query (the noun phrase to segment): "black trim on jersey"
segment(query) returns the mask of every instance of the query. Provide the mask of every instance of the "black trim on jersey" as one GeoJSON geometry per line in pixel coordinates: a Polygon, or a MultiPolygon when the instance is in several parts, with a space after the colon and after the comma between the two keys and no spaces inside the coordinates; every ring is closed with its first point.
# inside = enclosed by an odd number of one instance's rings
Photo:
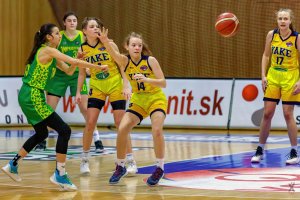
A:
{"type": "Polygon", "coordinates": [[[292,101],[282,101],[282,104],[287,105],[300,105],[300,102],[292,101]]]}
{"type": "Polygon", "coordinates": [[[158,109],[160,108],[156,109],[150,113],[150,117],[151,119],[151,115],[155,112],[158,111],[162,112],[166,117],[166,114],[164,110],[162,109],[158,109]]]}
{"type": "Polygon", "coordinates": [[[295,48],[298,49],[297,46],[298,32],[295,32],[296,39],[295,40],[295,48]]]}
{"type": "Polygon", "coordinates": [[[153,71],[149,62],[149,56],[147,56],[147,63],[149,67],[150,70],[153,71]]]}
{"type": "Polygon", "coordinates": [[[130,55],[127,55],[128,61],[128,62],[124,70],[125,73],[126,71],[131,59],[130,60],[130,55]]]}
{"type": "Polygon", "coordinates": [[[139,113],[130,109],[127,109],[126,112],[129,112],[135,115],[140,119],[140,123],[138,123],[138,125],[142,122],[143,118],[143,116],[139,113]]]}
{"type": "Polygon", "coordinates": [[[264,97],[263,100],[263,101],[267,101],[276,102],[278,104],[280,100],[278,99],[276,99],[264,97]]]}
{"type": "Polygon", "coordinates": [[[59,95],[54,94],[49,92],[47,92],[47,95],[54,96],[61,98],[61,96],[59,95]]]}
{"type": "MultiPolygon", "coordinates": [[[[83,47],[82,46],[86,45],[92,48],[95,48],[100,42],[100,40],[98,40],[97,44],[95,46],[91,46],[90,43],[89,45],[87,41],[86,41],[81,45],[81,49],[83,47]]],[[[82,50],[82,51],[83,51],[84,50],[82,50]]]]}
{"type": "Polygon", "coordinates": [[[275,33],[279,32],[278,31],[278,28],[277,28],[273,30],[272,40],[270,41],[273,41],[275,33]]]}
{"type": "Polygon", "coordinates": [[[136,67],[144,60],[146,60],[149,67],[152,72],[152,69],[148,61],[149,56],[147,55],[142,55],[141,58],[137,64],[134,62],[132,60],[130,56],[131,55],[127,55],[127,56],[129,60],[129,61],[124,70],[125,73],[130,62],[131,61],[136,67]]]}

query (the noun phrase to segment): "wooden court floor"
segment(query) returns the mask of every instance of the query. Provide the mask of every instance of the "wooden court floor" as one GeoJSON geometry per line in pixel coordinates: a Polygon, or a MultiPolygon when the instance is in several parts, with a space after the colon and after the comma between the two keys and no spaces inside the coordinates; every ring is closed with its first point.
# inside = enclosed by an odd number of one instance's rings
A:
{"type": "MultiPolygon", "coordinates": [[[[290,187],[281,186],[282,191],[273,191],[268,187],[261,187],[266,190],[256,191],[236,189],[242,182],[228,182],[228,188],[221,184],[219,190],[218,185],[212,187],[219,179],[214,180],[209,177],[200,181],[202,171],[204,177],[211,173],[220,173],[232,175],[237,174],[237,171],[231,171],[235,164],[235,156],[242,152],[247,156],[241,160],[241,167],[235,168],[237,170],[249,168],[249,152],[253,154],[256,144],[252,141],[257,141],[257,132],[241,131],[232,132],[226,140],[221,138],[227,135],[227,131],[197,130],[185,130],[165,130],[166,142],[166,174],[168,178],[168,168],[175,173],[170,173],[170,177],[179,180],[177,184],[167,179],[162,181],[165,184],[154,187],[149,187],[144,183],[149,174],[140,173],[134,176],[124,178],[118,185],[112,186],[108,184],[109,177],[111,176],[114,169],[114,161],[116,156],[113,152],[110,154],[98,154],[90,158],[90,166],[91,172],[90,176],[81,176],[79,170],[80,162],[80,158],[76,157],[68,159],[66,167],[67,171],[75,185],[80,189],[76,192],[62,192],[48,180],[55,168],[55,161],[43,160],[38,160],[38,155],[36,155],[37,159],[29,160],[23,160],[20,165],[19,172],[23,179],[21,183],[14,182],[0,171],[0,199],[10,199],[14,200],[23,199],[55,199],[59,200],[68,199],[114,199],[118,200],[149,199],[201,199],[205,200],[218,199],[300,199],[300,188],[298,179],[286,182],[294,185],[290,187]],[[199,179],[188,179],[193,187],[181,187],[180,182],[181,178],[193,176],[193,164],[191,160],[195,163],[195,170],[200,174],[199,179]],[[219,170],[218,166],[226,165],[227,161],[232,162],[226,167],[219,170]],[[201,170],[202,162],[208,162],[207,166],[203,165],[207,170],[201,170]]],[[[147,166],[152,165],[155,157],[153,152],[151,136],[149,130],[135,130],[132,134],[133,137],[132,141],[133,145],[137,150],[133,151],[140,171],[146,170],[147,166]]],[[[1,167],[5,165],[10,157],[7,153],[17,151],[28,137],[25,133],[19,134],[16,130],[20,128],[16,128],[10,130],[0,129],[0,163],[1,167]]],[[[113,149],[115,146],[115,140],[114,131],[102,128],[101,132],[105,133],[102,139],[105,146],[113,149]]],[[[275,142],[268,145],[269,149],[283,148],[289,146],[287,142],[282,142],[288,135],[278,133],[279,137],[274,139],[275,142]]],[[[79,147],[81,146],[81,138],[79,132],[76,136],[71,138],[69,145],[79,147]]],[[[55,137],[48,138],[48,147],[52,149],[55,145],[55,137]]],[[[299,172],[296,165],[291,174],[299,172]]],[[[271,181],[276,182],[277,178],[271,177],[271,181]]],[[[75,131],[82,131],[76,127],[75,131]]],[[[28,132],[26,127],[23,132],[28,132]]],[[[249,182],[255,185],[257,182],[249,182]]]]}

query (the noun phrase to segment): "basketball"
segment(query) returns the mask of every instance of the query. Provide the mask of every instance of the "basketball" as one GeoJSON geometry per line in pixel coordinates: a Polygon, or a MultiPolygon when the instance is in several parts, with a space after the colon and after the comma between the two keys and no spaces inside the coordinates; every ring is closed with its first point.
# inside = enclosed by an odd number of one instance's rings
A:
{"type": "Polygon", "coordinates": [[[245,100],[250,102],[251,101],[255,100],[257,98],[258,94],[258,90],[256,86],[252,84],[248,84],[250,85],[245,86],[242,92],[242,96],[244,99],[245,100]]]}
{"type": "Polygon", "coordinates": [[[239,21],[237,17],[232,13],[226,12],[227,13],[223,13],[218,16],[215,23],[215,28],[220,35],[224,37],[230,37],[234,36],[237,32],[239,28],[239,21]]]}

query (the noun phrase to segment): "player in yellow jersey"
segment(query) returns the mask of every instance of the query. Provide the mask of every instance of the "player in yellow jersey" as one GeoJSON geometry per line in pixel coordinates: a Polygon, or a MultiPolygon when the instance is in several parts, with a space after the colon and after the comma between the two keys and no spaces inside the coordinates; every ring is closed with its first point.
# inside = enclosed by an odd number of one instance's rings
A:
{"type": "Polygon", "coordinates": [[[297,126],[294,117],[294,105],[300,105],[300,96],[299,65],[298,61],[299,57],[299,53],[300,41],[298,37],[298,32],[294,31],[292,24],[293,18],[294,18],[292,10],[288,9],[280,9],[276,14],[278,26],[275,30],[271,30],[267,35],[264,53],[262,59],[262,86],[264,93],[264,112],[260,128],[259,144],[255,154],[250,161],[253,163],[259,163],[263,156],[264,147],[268,137],[271,126],[271,121],[275,112],[276,106],[281,98],[285,121],[287,125],[288,133],[291,145],[290,157],[286,160],[286,164],[297,164],[299,160],[297,153],[297,126]],[[267,69],[270,60],[271,58],[271,65],[269,69],[267,69]]]}
{"type": "MultiPolygon", "coordinates": [[[[84,57],[85,61],[102,65],[104,64],[109,66],[109,72],[104,73],[99,70],[90,70],[91,77],[90,80],[90,88],[88,101],[87,118],[86,126],[84,130],[83,143],[83,149],[82,160],[80,168],[80,172],[83,174],[90,173],[88,160],[93,130],[97,122],[101,110],[104,105],[108,97],[113,109],[113,114],[116,127],[118,128],[122,117],[125,113],[126,103],[126,97],[130,96],[131,92],[128,86],[128,79],[123,80],[117,65],[98,38],[99,28],[104,26],[99,19],[92,17],[86,17],[82,24],[82,29],[86,37],[86,42],[82,44],[79,53],[84,53],[84,57]]],[[[131,174],[135,174],[137,170],[136,164],[133,158],[130,139],[128,136],[127,164],[131,174]]],[[[79,103],[80,101],[80,91],[83,84],[83,80],[85,80],[85,71],[81,69],[79,74],[77,92],[76,98],[79,103]]],[[[112,43],[116,47],[117,47],[113,42],[112,43]]]]}
{"type": "MultiPolygon", "coordinates": [[[[58,50],[63,53],[76,59],[78,50],[81,45],[84,41],[83,33],[79,30],[77,30],[78,18],[74,12],[66,12],[63,18],[63,22],[66,30],[59,31],[62,37],[58,46],[58,50]]],[[[55,110],[61,97],[65,96],[66,91],[69,86],[71,96],[75,97],[77,89],[77,83],[79,72],[77,68],[72,76],[67,75],[66,73],[58,69],[57,68],[55,75],[50,81],[47,88],[47,103],[55,110]]],[[[81,101],[78,105],[81,113],[86,121],[88,91],[86,81],[84,81],[84,85],[81,94],[81,101]]],[[[99,133],[96,126],[93,134],[94,138],[95,150],[96,153],[100,153],[104,151],[104,146],[103,148],[102,142],[99,137],[99,133]]],[[[37,145],[35,148],[35,151],[42,151],[46,149],[46,140],[37,145]]]]}
{"type": "Polygon", "coordinates": [[[119,65],[121,71],[125,72],[127,77],[130,82],[132,89],[132,96],[130,100],[130,105],[121,121],[118,132],[117,143],[117,166],[115,171],[109,181],[110,184],[117,184],[122,177],[127,175],[127,171],[125,166],[126,140],[132,128],[141,122],[146,117],[150,116],[152,127],[152,134],[154,142],[154,149],[156,157],[156,167],[152,175],[147,180],[147,184],[151,186],[156,185],[164,175],[164,163],[165,145],[163,133],[163,126],[167,110],[167,99],[161,88],[166,88],[166,80],[159,64],[156,58],[152,57],[150,51],[140,35],[133,32],[126,38],[125,42],[126,48],[128,52],[128,56],[123,55],[116,51],[111,44],[107,36],[109,30],[102,28],[99,37],[109,53],[116,61],[119,65]]]}

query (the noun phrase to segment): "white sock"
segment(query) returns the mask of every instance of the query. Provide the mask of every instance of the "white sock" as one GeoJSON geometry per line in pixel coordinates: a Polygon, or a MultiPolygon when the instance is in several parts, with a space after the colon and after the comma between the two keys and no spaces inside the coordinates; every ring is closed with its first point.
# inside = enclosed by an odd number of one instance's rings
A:
{"type": "Polygon", "coordinates": [[[120,166],[124,167],[125,165],[125,159],[117,159],[117,164],[120,166]]]}
{"type": "Polygon", "coordinates": [[[159,167],[163,170],[164,170],[164,159],[156,159],[156,165],[159,167]]]}
{"type": "Polygon", "coordinates": [[[94,142],[95,142],[100,140],[99,131],[97,130],[96,129],[93,133],[94,142]]]}
{"type": "Polygon", "coordinates": [[[133,155],[133,153],[130,153],[126,154],[126,159],[127,161],[132,160],[134,160],[133,155]]]}
{"type": "Polygon", "coordinates": [[[82,154],[82,159],[88,159],[89,157],[89,155],[90,151],[83,151],[82,154]]]}
{"type": "Polygon", "coordinates": [[[295,146],[291,146],[291,148],[296,150],[297,152],[297,145],[295,146]]]}
{"type": "Polygon", "coordinates": [[[61,176],[65,175],[65,163],[63,163],[57,162],[57,170],[59,171],[59,175],[61,176]]]}

